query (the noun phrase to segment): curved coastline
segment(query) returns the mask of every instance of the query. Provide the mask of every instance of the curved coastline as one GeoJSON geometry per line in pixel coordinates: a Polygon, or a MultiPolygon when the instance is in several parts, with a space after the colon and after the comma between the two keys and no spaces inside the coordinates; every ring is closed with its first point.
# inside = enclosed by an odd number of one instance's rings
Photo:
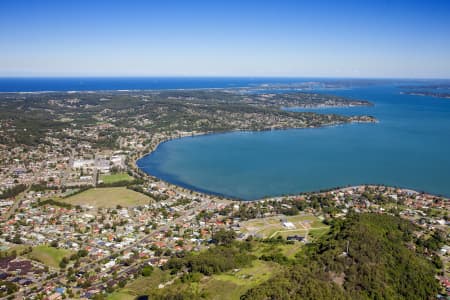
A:
{"type": "MultiPolygon", "coordinates": [[[[413,192],[419,194],[429,195],[442,198],[449,199],[446,195],[430,193],[422,190],[418,190],[413,187],[391,185],[387,185],[382,183],[368,183],[352,184],[340,186],[337,186],[315,190],[304,191],[297,193],[288,193],[253,199],[244,199],[221,193],[216,192],[191,185],[175,179],[170,181],[161,178],[146,171],[137,164],[139,160],[150,155],[157,150],[160,145],[179,139],[190,138],[212,135],[221,135],[236,132],[248,133],[257,132],[261,132],[259,131],[233,130],[235,131],[198,133],[190,135],[168,138],[159,142],[151,151],[134,161],[134,166],[146,176],[157,179],[164,182],[170,186],[178,188],[186,189],[198,194],[204,194],[204,196],[212,196],[219,197],[223,200],[243,202],[254,202],[275,199],[282,197],[293,197],[305,194],[333,192],[349,189],[354,189],[364,187],[382,187],[399,189],[405,192],[413,192]]],[[[305,129],[309,129],[307,128],[287,128],[279,130],[305,129]]],[[[311,127],[318,129],[330,126],[321,126],[319,127],[311,127]]],[[[333,126],[347,125],[351,125],[352,123],[335,125],[333,126]]]]}
{"type": "MultiPolygon", "coordinates": [[[[337,186],[316,190],[303,191],[298,193],[291,193],[275,195],[254,199],[244,199],[237,197],[194,186],[172,177],[170,180],[164,179],[154,174],[149,170],[139,165],[139,161],[144,158],[151,155],[162,145],[171,141],[187,138],[192,138],[211,135],[221,135],[240,132],[243,133],[253,133],[267,131],[299,130],[306,129],[318,129],[332,127],[351,125],[355,125],[361,123],[379,123],[377,119],[371,122],[353,121],[346,123],[342,123],[328,124],[319,126],[315,126],[292,128],[282,128],[258,130],[234,130],[219,132],[194,132],[182,134],[177,134],[174,136],[168,136],[158,141],[154,146],[140,152],[147,152],[143,155],[138,155],[138,158],[133,160],[133,166],[140,174],[163,182],[171,186],[186,189],[197,193],[224,198],[225,200],[240,201],[257,201],[285,196],[294,196],[299,194],[321,192],[334,190],[338,190],[344,188],[363,186],[367,185],[382,186],[386,186],[386,185],[379,183],[364,184],[364,183],[353,185],[337,186]]],[[[409,190],[411,188],[404,188],[409,190]]]]}
{"type": "MultiPolygon", "coordinates": [[[[266,130],[235,130],[219,132],[196,132],[181,134],[166,137],[157,142],[154,146],[146,150],[141,151],[136,159],[133,160],[133,167],[138,170],[139,174],[163,182],[173,188],[180,188],[208,197],[219,197],[224,200],[237,201],[260,201],[268,199],[272,199],[282,197],[289,197],[303,194],[314,193],[319,193],[332,191],[336,191],[347,188],[367,186],[381,186],[400,189],[406,191],[413,191],[420,194],[425,194],[444,198],[448,199],[450,197],[441,193],[437,193],[429,192],[425,189],[418,189],[413,186],[390,184],[386,184],[381,182],[361,183],[326,187],[321,189],[312,190],[308,190],[292,193],[281,193],[264,197],[260,197],[255,199],[245,199],[197,187],[171,177],[170,180],[162,178],[157,175],[152,174],[151,170],[147,170],[139,165],[139,161],[143,158],[153,154],[160,146],[168,142],[184,138],[192,138],[211,135],[221,135],[239,132],[246,133],[255,133],[264,131],[273,131],[269,129],[268,129],[266,130]],[[143,155],[141,154],[147,152],[143,155]]],[[[351,123],[329,124],[331,125],[296,128],[287,128],[272,130],[274,131],[310,129],[319,129],[323,128],[347,125],[354,125],[359,122],[349,122],[351,123]]]]}
{"type": "Polygon", "coordinates": [[[164,182],[170,186],[186,189],[193,192],[202,194],[212,196],[223,198],[223,200],[240,201],[248,201],[243,199],[242,199],[221,193],[216,192],[194,186],[175,179],[170,181],[164,179],[152,174],[152,173],[145,170],[137,163],[142,159],[153,154],[160,146],[171,141],[186,138],[191,138],[203,136],[214,135],[218,135],[231,133],[236,132],[256,132],[258,131],[235,130],[230,131],[218,132],[195,132],[188,134],[184,135],[180,135],[173,137],[167,137],[159,141],[151,148],[143,151],[148,151],[145,155],[141,156],[133,161],[133,166],[138,172],[141,175],[155,179],[164,182]]]}

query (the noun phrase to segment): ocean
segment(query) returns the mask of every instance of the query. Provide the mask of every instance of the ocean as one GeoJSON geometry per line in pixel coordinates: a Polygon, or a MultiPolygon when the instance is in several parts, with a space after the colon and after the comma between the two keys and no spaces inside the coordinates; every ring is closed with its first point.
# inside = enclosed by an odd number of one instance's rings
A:
{"type": "Polygon", "coordinates": [[[210,77],[102,77],[83,78],[72,77],[70,78],[0,78],[0,92],[32,92],[55,91],[90,91],[113,90],[151,90],[174,89],[218,88],[229,88],[253,86],[268,83],[293,83],[311,80],[310,78],[274,78],[210,77]]]}

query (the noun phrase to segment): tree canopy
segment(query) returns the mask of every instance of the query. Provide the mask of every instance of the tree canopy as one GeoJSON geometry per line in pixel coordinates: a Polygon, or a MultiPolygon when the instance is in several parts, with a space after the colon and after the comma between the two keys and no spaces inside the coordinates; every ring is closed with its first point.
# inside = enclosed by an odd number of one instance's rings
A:
{"type": "Polygon", "coordinates": [[[415,251],[412,245],[416,242],[413,233],[417,229],[414,225],[395,216],[371,214],[355,214],[344,220],[335,220],[332,224],[330,233],[318,243],[306,247],[294,264],[286,268],[283,274],[249,290],[241,299],[433,299],[439,291],[439,284],[435,278],[436,270],[432,263],[420,253],[415,251]]]}

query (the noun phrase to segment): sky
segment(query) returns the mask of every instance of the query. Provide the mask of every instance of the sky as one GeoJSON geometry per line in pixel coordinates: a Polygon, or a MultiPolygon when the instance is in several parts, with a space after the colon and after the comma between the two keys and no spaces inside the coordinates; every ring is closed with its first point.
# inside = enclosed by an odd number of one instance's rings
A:
{"type": "Polygon", "coordinates": [[[103,0],[52,1],[44,0],[0,0],[0,77],[107,76],[242,76],[281,77],[450,78],[450,1],[381,0],[371,1],[304,1],[300,0],[218,1],[129,0],[125,1],[103,0]]]}

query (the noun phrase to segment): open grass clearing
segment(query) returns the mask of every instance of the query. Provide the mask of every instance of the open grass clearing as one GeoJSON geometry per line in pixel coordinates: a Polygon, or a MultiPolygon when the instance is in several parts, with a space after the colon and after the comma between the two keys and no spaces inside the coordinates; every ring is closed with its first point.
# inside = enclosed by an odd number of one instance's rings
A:
{"type": "Polygon", "coordinates": [[[28,254],[29,258],[40,262],[50,267],[59,268],[59,264],[64,257],[69,257],[74,252],[64,249],[60,249],[44,245],[40,245],[33,248],[32,252],[28,254]]]}
{"type": "Polygon", "coordinates": [[[93,188],[88,190],[64,199],[61,199],[60,201],[74,205],[80,205],[96,207],[108,208],[115,207],[119,205],[123,207],[131,207],[135,206],[148,204],[152,199],[145,195],[123,187],[112,187],[110,188],[93,188]]]}
{"type": "Polygon", "coordinates": [[[309,234],[310,240],[313,239],[311,240],[317,239],[326,234],[329,230],[329,228],[327,227],[321,227],[319,228],[315,228],[310,230],[308,234],[309,234]]]}
{"type": "Polygon", "coordinates": [[[104,174],[100,175],[100,179],[103,183],[108,184],[114,183],[122,181],[132,181],[135,179],[127,173],[123,172],[125,173],[106,174],[104,174]]]}
{"type": "Polygon", "coordinates": [[[153,290],[158,289],[159,284],[163,284],[169,281],[173,278],[173,275],[170,275],[168,271],[163,271],[158,268],[155,268],[151,275],[147,277],[140,276],[136,279],[131,281],[123,288],[112,294],[108,296],[108,300],[124,299],[125,300],[131,299],[135,299],[136,296],[147,295],[153,290]]]}
{"type": "Polygon", "coordinates": [[[304,244],[305,243],[299,242],[293,242],[295,243],[291,244],[280,245],[279,248],[281,251],[281,253],[287,257],[292,259],[296,257],[294,256],[300,251],[304,244]]]}
{"type": "MultiPolygon", "coordinates": [[[[251,266],[211,276],[205,276],[198,282],[182,283],[178,281],[171,285],[169,285],[164,289],[175,290],[189,290],[206,295],[206,299],[226,300],[231,299],[239,299],[241,295],[251,288],[265,281],[275,274],[281,267],[275,263],[258,260],[253,261],[251,266]]],[[[140,277],[132,281],[124,288],[108,296],[107,300],[133,299],[137,296],[146,295],[157,289],[159,284],[168,282],[174,277],[167,272],[156,268],[150,277],[140,277]]]]}
{"type": "Polygon", "coordinates": [[[296,229],[292,230],[282,230],[274,232],[270,237],[271,238],[275,238],[279,236],[283,236],[281,237],[286,238],[289,236],[297,235],[305,237],[308,233],[309,230],[303,229],[296,229]]]}
{"type": "Polygon", "coordinates": [[[326,227],[318,217],[311,215],[306,215],[301,214],[294,216],[278,216],[261,219],[251,220],[242,223],[241,230],[248,233],[258,235],[264,238],[273,237],[281,234],[284,238],[288,235],[302,233],[304,236],[310,229],[326,227]],[[284,222],[293,224],[288,226],[283,225],[284,222]]]}
{"type": "Polygon", "coordinates": [[[133,300],[137,297],[126,292],[115,292],[111,294],[105,299],[110,300],[133,300]]]}
{"type": "Polygon", "coordinates": [[[221,274],[214,275],[201,282],[199,287],[202,292],[206,294],[208,299],[222,300],[237,299],[249,289],[258,285],[267,280],[277,272],[280,270],[280,266],[272,262],[267,262],[259,260],[252,261],[252,266],[240,269],[236,271],[231,271],[221,274]]]}

